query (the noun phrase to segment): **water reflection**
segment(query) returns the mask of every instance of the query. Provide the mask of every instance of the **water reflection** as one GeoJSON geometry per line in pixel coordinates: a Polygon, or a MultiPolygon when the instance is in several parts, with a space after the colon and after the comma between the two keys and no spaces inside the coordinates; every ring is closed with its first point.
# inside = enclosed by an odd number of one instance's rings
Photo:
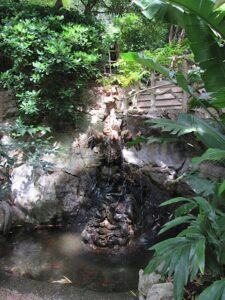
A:
{"type": "Polygon", "coordinates": [[[28,233],[19,232],[8,239],[5,249],[4,254],[1,259],[1,269],[11,273],[17,276],[23,276],[38,280],[51,282],[60,280],[65,276],[71,280],[73,285],[82,287],[87,289],[99,291],[114,292],[122,292],[137,289],[138,275],[138,270],[146,265],[148,259],[147,255],[138,253],[130,255],[113,256],[100,253],[87,253],[84,249],[79,235],[75,234],[41,230],[28,233]]]}

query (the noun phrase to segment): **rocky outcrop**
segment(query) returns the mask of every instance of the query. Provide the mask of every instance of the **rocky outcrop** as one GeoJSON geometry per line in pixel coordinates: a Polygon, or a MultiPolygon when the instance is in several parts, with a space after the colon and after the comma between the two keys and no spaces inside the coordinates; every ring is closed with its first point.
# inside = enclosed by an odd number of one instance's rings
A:
{"type": "Polygon", "coordinates": [[[176,186],[173,184],[175,180],[180,172],[184,173],[188,169],[190,158],[189,160],[188,154],[183,151],[179,144],[164,144],[154,143],[149,145],[143,144],[141,145],[141,149],[135,149],[135,147],[128,149],[125,148],[123,151],[124,160],[128,163],[138,166],[142,171],[145,174],[150,177],[153,182],[167,190],[171,190],[176,191],[176,186]]]}
{"type": "Polygon", "coordinates": [[[56,195],[56,186],[60,179],[60,174],[55,173],[51,175],[45,174],[43,170],[38,169],[34,169],[34,167],[26,165],[23,165],[19,167],[14,169],[11,176],[12,184],[11,188],[12,190],[12,196],[14,201],[14,205],[24,212],[30,222],[45,223],[51,223],[54,218],[60,219],[62,213],[60,209],[60,204],[58,199],[56,195]]]}
{"type": "MultiPolygon", "coordinates": [[[[195,154],[192,150],[185,148],[184,143],[164,143],[142,144],[127,148],[126,143],[141,135],[148,136],[157,136],[161,133],[143,124],[147,117],[130,115],[121,105],[122,101],[116,90],[111,92],[101,90],[101,100],[95,102],[88,110],[87,124],[82,133],[76,133],[72,130],[56,134],[56,140],[62,150],[55,155],[43,157],[52,168],[47,172],[42,169],[24,164],[17,167],[12,171],[11,199],[13,219],[14,224],[24,222],[34,224],[60,223],[64,221],[82,234],[84,242],[91,247],[111,248],[130,245],[135,241],[141,244],[146,244],[146,236],[148,236],[147,241],[153,241],[161,225],[165,223],[170,213],[159,207],[160,203],[176,195],[191,195],[191,189],[177,181],[177,177],[181,176],[188,170],[191,157],[195,154]]],[[[4,212],[0,207],[0,230],[4,230],[3,219],[4,212]]],[[[205,174],[207,170],[202,164],[199,169],[205,174]]],[[[223,173],[221,169],[217,172],[223,173]]]]}

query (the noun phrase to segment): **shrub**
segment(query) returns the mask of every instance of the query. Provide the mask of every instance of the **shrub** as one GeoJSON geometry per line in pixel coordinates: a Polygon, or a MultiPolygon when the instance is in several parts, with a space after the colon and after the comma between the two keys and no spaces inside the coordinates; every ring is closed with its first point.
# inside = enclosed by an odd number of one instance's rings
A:
{"type": "Polygon", "coordinates": [[[53,124],[66,120],[74,121],[76,108],[84,104],[76,102],[87,81],[95,77],[98,72],[97,64],[101,59],[104,50],[102,38],[104,31],[103,26],[95,21],[90,19],[88,20],[73,12],[59,11],[49,8],[45,8],[25,6],[25,8],[16,12],[11,8],[7,11],[8,16],[1,21],[0,44],[0,51],[2,56],[10,62],[7,69],[0,74],[0,84],[5,88],[13,91],[18,102],[22,119],[28,124],[37,124],[44,119],[49,121],[53,124]]]}
{"type": "Polygon", "coordinates": [[[168,31],[166,26],[161,24],[160,22],[156,23],[148,20],[136,14],[132,13],[128,13],[121,17],[116,18],[114,22],[115,26],[119,29],[118,37],[118,41],[123,52],[130,51],[140,51],[149,49],[153,50],[163,46],[165,44],[167,37],[167,33],[168,31]]]}
{"type": "MultiPolygon", "coordinates": [[[[108,84],[113,83],[117,83],[124,87],[128,87],[138,83],[141,81],[145,84],[148,84],[151,72],[150,70],[145,67],[134,61],[126,60],[122,58],[114,65],[117,67],[118,71],[116,75],[112,76],[108,82],[108,84]]],[[[170,67],[172,63],[174,57],[181,57],[188,54],[189,59],[193,59],[193,55],[188,44],[187,40],[183,40],[181,43],[177,43],[165,44],[164,47],[153,50],[147,50],[143,53],[148,57],[155,59],[164,67],[170,67]]],[[[179,59],[174,66],[176,69],[183,60],[179,59]]],[[[198,74],[189,74],[196,79],[198,74]]],[[[104,84],[104,79],[100,81],[104,84]]]]}

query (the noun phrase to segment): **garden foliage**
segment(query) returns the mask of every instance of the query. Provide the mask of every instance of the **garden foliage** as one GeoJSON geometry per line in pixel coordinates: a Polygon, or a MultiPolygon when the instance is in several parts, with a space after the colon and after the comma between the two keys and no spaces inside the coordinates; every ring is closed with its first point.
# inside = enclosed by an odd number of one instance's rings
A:
{"type": "MultiPolygon", "coordinates": [[[[220,108],[225,108],[224,102],[225,94],[224,89],[225,71],[223,44],[219,43],[218,38],[225,39],[224,22],[225,11],[222,5],[224,1],[205,0],[199,1],[173,0],[167,1],[159,0],[135,1],[142,9],[144,14],[151,19],[158,19],[182,26],[185,30],[197,63],[201,68],[201,75],[207,92],[200,97],[189,83],[185,75],[180,72],[174,73],[158,63],[155,59],[136,53],[129,53],[123,57],[128,61],[139,63],[162,74],[174,83],[179,85],[197,102],[208,111],[213,119],[206,121],[194,115],[188,114],[181,114],[176,122],[164,119],[152,120],[148,122],[151,126],[178,136],[190,133],[194,133],[198,139],[204,144],[206,150],[201,157],[194,158],[192,162],[195,165],[209,160],[218,161],[223,165],[225,158],[225,141],[224,118],[220,111],[218,115],[211,114],[207,107],[220,108]]],[[[177,205],[173,219],[164,225],[160,233],[167,231],[178,226],[178,236],[163,241],[155,245],[150,249],[155,251],[153,258],[146,269],[146,273],[150,273],[160,266],[162,274],[174,278],[174,296],[176,300],[183,299],[185,285],[196,279],[200,280],[206,273],[211,280],[211,284],[199,295],[199,300],[213,299],[222,300],[225,294],[225,283],[224,278],[225,274],[224,243],[225,208],[224,204],[225,194],[225,181],[216,181],[209,190],[207,183],[202,185],[201,178],[193,179],[191,173],[187,182],[193,189],[196,195],[188,198],[176,198],[168,201],[162,205],[177,205]]]]}
{"type": "Polygon", "coordinates": [[[115,18],[114,23],[118,30],[118,44],[119,42],[121,52],[132,51],[152,50],[163,47],[166,41],[167,37],[168,29],[167,31],[167,26],[159,22],[157,23],[144,18],[138,14],[134,13],[129,13],[119,17],[115,18]]]}
{"type": "Polygon", "coordinates": [[[98,65],[101,60],[105,48],[103,40],[104,32],[104,28],[100,23],[93,19],[84,17],[74,12],[60,11],[49,8],[30,6],[25,6],[24,9],[14,10],[10,7],[1,19],[0,28],[0,45],[1,59],[7,62],[0,75],[0,83],[3,88],[12,90],[18,102],[21,118],[28,124],[37,124],[44,120],[54,124],[65,121],[75,122],[76,117],[76,113],[83,104],[81,100],[81,94],[88,80],[94,79],[98,73],[98,65]]]}

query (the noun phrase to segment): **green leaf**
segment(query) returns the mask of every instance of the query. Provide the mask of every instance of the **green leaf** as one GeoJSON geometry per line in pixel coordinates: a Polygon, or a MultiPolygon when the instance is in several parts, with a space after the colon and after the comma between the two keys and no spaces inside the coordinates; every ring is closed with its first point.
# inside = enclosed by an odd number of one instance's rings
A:
{"type": "Polygon", "coordinates": [[[176,121],[165,119],[156,119],[147,121],[145,123],[152,124],[151,127],[155,128],[159,128],[164,132],[170,132],[170,134],[178,135],[179,136],[187,134],[192,132],[196,132],[197,130],[196,126],[187,126],[187,124],[182,124],[178,121],[176,121]]]}
{"type": "Polygon", "coordinates": [[[225,0],[216,0],[214,7],[214,9],[216,9],[223,5],[225,2],[225,0]]]}
{"type": "Polygon", "coordinates": [[[190,88],[187,80],[182,72],[178,71],[176,74],[176,76],[177,84],[185,91],[189,94],[192,94],[192,92],[190,88]]]}
{"type": "Polygon", "coordinates": [[[221,34],[221,36],[225,38],[225,22],[224,18],[225,14],[223,11],[215,11],[214,8],[214,2],[210,0],[203,0],[199,1],[193,0],[185,1],[187,0],[169,0],[170,3],[179,6],[193,14],[194,14],[203,20],[207,23],[209,23],[215,30],[221,34]]]}
{"type": "Polygon", "coordinates": [[[62,0],[63,6],[65,9],[70,10],[72,3],[72,1],[70,0],[62,0]]]}
{"type": "Polygon", "coordinates": [[[210,103],[213,107],[220,108],[224,108],[225,106],[225,88],[222,88],[211,94],[212,100],[210,102],[210,103]]]}
{"type": "Polygon", "coordinates": [[[198,241],[196,245],[196,255],[197,259],[196,261],[200,270],[202,274],[204,274],[205,268],[205,251],[206,243],[205,239],[202,239],[198,241]]]}
{"type": "Polygon", "coordinates": [[[149,120],[145,122],[152,125],[150,126],[154,128],[159,128],[163,131],[172,133],[179,136],[194,132],[199,139],[204,143],[206,147],[212,148],[216,148],[225,149],[225,137],[218,129],[214,127],[206,121],[194,115],[181,113],[179,116],[177,121],[174,121],[166,119],[159,119],[149,120]]]}
{"type": "Polygon", "coordinates": [[[210,148],[212,149],[208,149],[202,156],[193,158],[192,161],[193,164],[198,164],[204,161],[210,160],[215,161],[220,161],[225,159],[225,150],[218,149],[214,149],[210,148]]]}
{"type": "Polygon", "coordinates": [[[183,217],[178,217],[171,221],[167,222],[159,232],[159,234],[161,234],[179,225],[186,223],[188,223],[195,219],[193,216],[181,216],[183,217]]]}
{"type": "Polygon", "coordinates": [[[172,80],[173,80],[173,76],[170,71],[170,70],[162,66],[154,59],[152,59],[142,53],[130,52],[129,52],[121,55],[124,60],[130,62],[136,62],[141,64],[145,67],[150,68],[148,69],[154,70],[162,74],[167,78],[169,78],[172,80]]]}
{"type": "Polygon", "coordinates": [[[225,281],[224,279],[215,282],[202,292],[199,296],[198,300],[224,300],[224,296],[225,286],[225,281]]]}
{"type": "Polygon", "coordinates": [[[206,197],[210,195],[214,194],[216,185],[216,183],[212,181],[192,175],[191,175],[184,177],[184,180],[191,188],[195,193],[199,195],[201,194],[206,197]]]}
{"type": "Polygon", "coordinates": [[[179,300],[183,300],[184,286],[187,284],[189,271],[189,264],[190,248],[188,247],[186,247],[182,249],[180,256],[180,258],[175,268],[174,277],[174,293],[175,299],[179,300]]]}
{"type": "Polygon", "coordinates": [[[134,0],[133,2],[141,7],[143,13],[147,18],[152,19],[164,17],[164,16],[166,12],[166,6],[163,6],[161,0],[154,0],[150,1],[142,0],[134,0]]]}
{"type": "Polygon", "coordinates": [[[164,202],[161,204],[159,205],[161,206],[165,206],[178,203],[183,202],[193,202],[192,200],[187,198],[181,197],[175,197],[177,198],[173,198],[164,202]]]}
{"type": "Polygon", "coordinates": [[[175,217],[177,217],[188,214],[189,213],[195,208],[197,207],[197,204],[193,202],[194,203],[188,203],[181,206],[175,210],[175,217]]]}
{"type": "Polygon", "coordinates": [[[220,197],[225,191],[225,181],[223,181],[223,183],[219,185],[218,194],[220,197]]]}
{"type": "Polygon", "coordinates": [[[205,198],[201,197],[196,197],[192,198],[198,203],[200,209],[200,213],[204,216],[208,216],[207,217],[211,222],[215,222],[216,217],[215,210],[212,206],[205,198]]]}
{"type": "Polygon", "coordinates": [[[219,10],[215,11],[213,1],[209,0],[203,0],[199,1],[193,0],[163,0],[159,1],[151,0],[136,0],[135,3],[141,7],[144,15],[152,20],[153,16],[157,20],[162,20],[168,23],[177,25],[183,27],[185,30],[190,43],[191,48],[195,56],[196,62],[200,64],[201,69],[204,71],[202,75],[206,87],[209,92],[218,90],[224,87],[225,75],[225,65],[224,61],[225,57],[223,48],[219,46],[215,37],[212,32],[211,28],[220,33],[223,38],[225,38],[225,11],[219,10]]]}
{"type": "Polygon", "coordinates": [[[137,137],[131,141],[126,143],[126,146],[129,148],[141,143],[143,143],[147,141],[147,138],[146,138],[142,136],[139,136],[137,137]]]}
{"type": "Polygon", "coordinates": [[[177,142],[177,138],[175,137],[176,138],[170,137],[147,137],[146,140],[147,140],[147,144],[149,145],[154,143],[158,143],[163,144],[173,143],[177,142]]]}
{"type": "Polygon", "coordinates": [[[157,252],[165,252],[165,250],[172,249],[178,245],[178,244],[183,243],[187,240],[186,239],[185,237],[174,237],[176,238],[171,238],[164,241],[158,243],[152,246],[149,250],[155,250],[157,252]]]}

